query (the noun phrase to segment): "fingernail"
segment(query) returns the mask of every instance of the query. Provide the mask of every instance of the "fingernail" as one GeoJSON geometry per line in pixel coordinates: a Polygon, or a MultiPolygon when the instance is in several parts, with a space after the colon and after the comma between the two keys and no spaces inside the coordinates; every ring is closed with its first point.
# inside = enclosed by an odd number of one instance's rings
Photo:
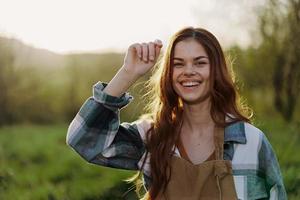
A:
{"type": "Polygon", "coordinates": [[[154,61],[152,60],[154,60],[154,56],[150,56],[150,60],[154,61]]]}

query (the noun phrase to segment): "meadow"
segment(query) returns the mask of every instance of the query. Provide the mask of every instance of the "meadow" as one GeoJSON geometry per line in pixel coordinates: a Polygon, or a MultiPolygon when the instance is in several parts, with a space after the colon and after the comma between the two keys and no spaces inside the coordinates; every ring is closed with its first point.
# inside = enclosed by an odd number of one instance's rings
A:
{"type": "MultiPolygon", "coordinates": [[[[125,183],[124,180],[135,173],[130,171],[111,169],[87,163],[82,158],[66,145],[65,138],[68,124],[59,124],[57,125],[23,125],[5,126],[0,129],[0,199],[9,200],[37,200],[41,199],[56,200],[80,200],[137,199],[133,191],[129,192],[125,195],[132,185],[125,183]]],[[[278,118],[264,118],[263,120],[256,119],[254,123],[267,135],[277,155],[282,171],[287,192],[291,200],[300,199],[300,158],[298,152],[300,151],[299,124],[294,123],[287,124],[278,118]]]]}
{"type": "MultiPolygon", "coordinates": [[[[131,186],[121,181],[134,173],[122,170],[114,170],[89,164],[82,159],[66,145],[65,140],[67,125],[49,125],[45,126],[31,125],[14,126],[1,128],[0,133],[0,199],[7,200],[37,200],[41,199],[58,200],[67,200],[120,199],[123,194],[131,186]],[[115,192],[109,192],[116,187],[119,193],[115,192]]],[[[131,194],[124,199],[134,199],[131,194]]]]}

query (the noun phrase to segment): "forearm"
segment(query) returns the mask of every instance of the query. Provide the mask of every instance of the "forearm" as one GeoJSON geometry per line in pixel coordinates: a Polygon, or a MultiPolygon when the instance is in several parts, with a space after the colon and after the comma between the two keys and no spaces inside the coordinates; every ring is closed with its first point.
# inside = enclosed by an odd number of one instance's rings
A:
{"type": "Polygon", "coordinates": [[[100,153],[109,146],[111,145],[118,130],[120,121],[119,116],[119,110],[130,102],[133,97],[128,94],[128,93],[120,98],[111,96],[109,96],[105,93],[103,91],[107,84],[101,82],[97,82],[93,87],[93,97],[90,97],[81,107],[79,111],[69,126],[66,139],[66,143],[74,149],[86,160],[91,161],[94,157],[100,153]]]}
{"type": "Polygon", "coordinates": [[[121,67],[120,69],[110,82],[108,84],[103,91],[104,92],[109,95],[117,97],[121,97],[130,87],[130,86],[134,84],[135,82],[139,77],[136,75],[125,70],[124,67],[121,67]]]}
{"type": "Polygon", "coordinates": [[[93,86],[93,97],[89,98],[82,106],[70,125],[67,132],[66,143],[79,154],[82,158],[91,163],[104,166],[123,169],[138,170],[139,166],[138,164],[145,150],[144,144],[139,132],[139,128],[141,122],[127,123],[120,124],[119,110],[131,101],[132,97],[127,93],[120,98],[106,95],[103,91],[107,84],[99,82],[93,86]]]}

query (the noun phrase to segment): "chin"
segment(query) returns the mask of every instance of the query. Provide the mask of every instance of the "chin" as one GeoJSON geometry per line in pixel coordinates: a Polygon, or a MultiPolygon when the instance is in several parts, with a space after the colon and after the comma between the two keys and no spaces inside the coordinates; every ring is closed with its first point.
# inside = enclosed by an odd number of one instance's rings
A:
{"type": "Polygon", "coordinates": [[[184,101],[182,102],[188,104],[192,105],[202,103],[209,99],[210,96],[208,92],[207,94],[196,97],[193,97],[181,96],[181,99],[184,101]]]}
{"type": "Polygon", "coordinates": [[[200,101],[197,99],[184,99],[183,102],[184,104],[191,105],[199,104],[200,103],[204,101],[200,101]]]}

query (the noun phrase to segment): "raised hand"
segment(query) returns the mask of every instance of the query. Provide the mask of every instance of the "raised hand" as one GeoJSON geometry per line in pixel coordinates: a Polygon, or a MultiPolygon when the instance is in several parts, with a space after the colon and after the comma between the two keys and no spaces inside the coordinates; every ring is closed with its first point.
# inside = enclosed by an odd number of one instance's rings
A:
{"type": "Polygon", "coordinates": [[[118,72],[109,83],[104,90],[107,94],[114,96],[120,97],[123,93],[127,91],[130,86],[139,78],[151,69],[155,64],[159,55],[163,43],[159,40],[155,40],[154,42],[144,43],[136,43],[131,45],[128,49],[125,56],[123,65],[118,72]]]}
{"type": "Polygon", "coordinates": [[[153,42],[145,43],[136,43],[131,45],[128,49],[126,55],[124,59],[124,65],[121,67],[126,71],[130,73],[134,76],[140,77],[150,70],[155,64],[160,53],[161,48],[162,46],[162,42],[158,39],[153,42]]]}

